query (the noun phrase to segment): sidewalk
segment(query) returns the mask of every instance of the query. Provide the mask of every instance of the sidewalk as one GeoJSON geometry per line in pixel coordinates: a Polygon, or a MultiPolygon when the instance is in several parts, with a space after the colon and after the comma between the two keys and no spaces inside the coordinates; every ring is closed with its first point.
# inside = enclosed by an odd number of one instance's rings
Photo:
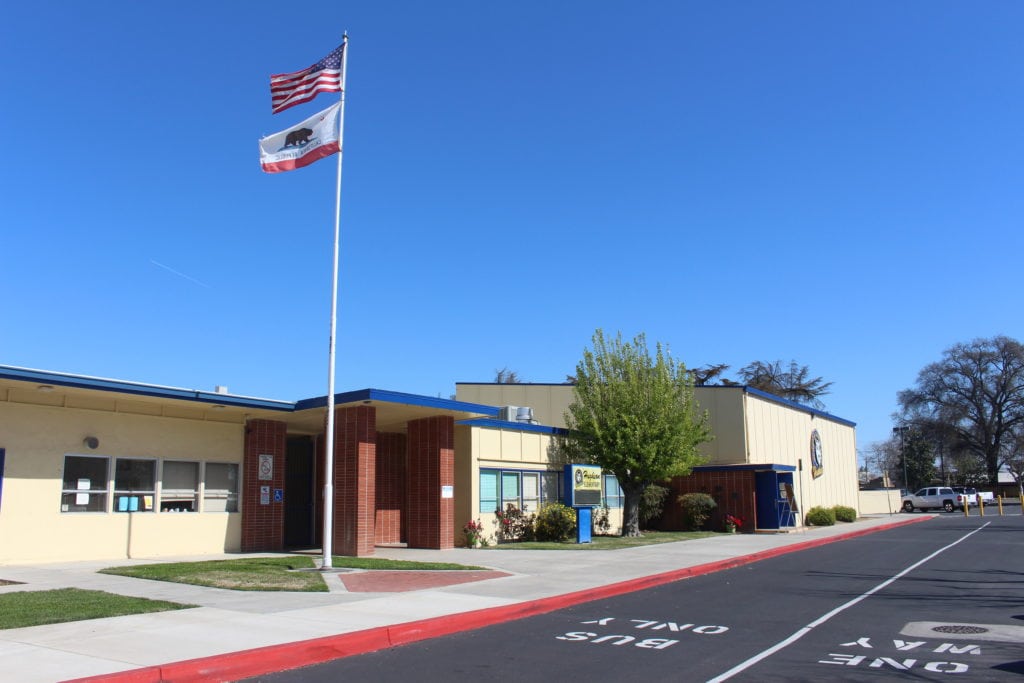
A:
{"type": "Polygon", "coordinates": [[[928,515],[878,515],[852,523],[780,534],[740,534],[612,551],[563,550],[416,550],[378,547],[376,557],[482,565],[506,574],[465,583],[419,588],[410,573],[394,577],[395,584],[373,593],[349,590],[342,579],[353,573],[327,574],[329,593],[241,592],[99,574],[95,570],[116,565],[217,558],[167,558],[23,566],[0,566],[0,578],[24,583],[0,587],[0,593],[72,587],[200,605],[194,609],[91,620],[0,631],[0,653],[5,679],[22,683],[49,682],[89,677],[124,681],[195,680],[227,680],[373,650],[577,604],[900,525],[930,520],[928,515]]]}

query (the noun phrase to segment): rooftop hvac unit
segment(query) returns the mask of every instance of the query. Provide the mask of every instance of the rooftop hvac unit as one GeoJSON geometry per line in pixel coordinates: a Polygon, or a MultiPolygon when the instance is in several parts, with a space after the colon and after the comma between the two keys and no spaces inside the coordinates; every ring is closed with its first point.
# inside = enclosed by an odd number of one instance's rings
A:
{"type": "Polygon", "coordinates": [[[519,408],[515,406],[504,406],[499,409],[498,419],[503,421],[516,422],[519,408]]]}
{"type": "Polygon", "coordinates": [[[516,413],[516,422],[534,424],[532,407],[518,407],[516,413]]]}

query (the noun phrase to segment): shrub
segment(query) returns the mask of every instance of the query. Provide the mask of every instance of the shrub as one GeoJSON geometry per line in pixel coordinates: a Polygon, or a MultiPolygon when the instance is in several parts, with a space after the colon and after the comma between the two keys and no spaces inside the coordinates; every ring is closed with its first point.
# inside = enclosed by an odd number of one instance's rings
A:
{"type": "Polygon", "coordinates": [[[573,537],[576,529],[576,514],[574,510],[560,503],[551,503],[543,506],[537,514],[534,524],[534,533],[537,541],[552,541],[559,542],[566,541],[573,537]]]}
{"type": "Polygon", "coordinates": [[[651,484],[644,489],[639,505],[639,520],[642,528],[648,528],[650,522],[659,520],[663,512],[665,503],[670,491],[668,488],[657,484],[651,484]]]}
{"type": "Polygon", "coordinates": [[[525,514],[513,504],[509,503],[504,511],[497,509],[496,513],[498,525],[498,540],[510,542],[529,540],[533,539],[533,516],[525,514]]]}
{"type": "Polygon", "coordinates": [[[856,519],[856,509],[847,506],[837,505],[832,508],[836,520],[843,522],[854,522],[856,519]]]}
{"type": "Polygon", "coordinates": [[[835,524],[836,520],[836,515],[834,509],[817,506],[810,509],[806,516],[806,524],[812,526],[831,526],[835,524]]]}
{"type": "Polygon", "coordinates": [[[689,493],[679,496],[677,500],[681,507],[685,519],[690,530],[698,530],[705,525],[711,513],[717,505],[714,500],[710,495],[703,493],[689,493]]]}

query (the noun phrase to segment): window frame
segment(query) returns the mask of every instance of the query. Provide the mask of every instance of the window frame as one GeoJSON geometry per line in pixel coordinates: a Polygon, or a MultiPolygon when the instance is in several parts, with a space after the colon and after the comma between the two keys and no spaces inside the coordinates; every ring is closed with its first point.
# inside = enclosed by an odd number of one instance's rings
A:
{"type": "Polygon", "coordinates": [[[557,470],[539,469],[516,469],[481,467],[478,472],[479,500],[478,509],[480,513],[493,513],[499,510],[505,510],[508,503],[513,503],[517,509],[530,513],[536,513],[544,506],[551,503],[563,501],[562,481],[563,473],[557,470]],[[530,508],[524,509],[524,477],[536,477],[538,498],[528,498],[525,502],[536,502],[536,509],[530,508]],[[483,494],[484,489],[483,480],[485,476],[496,477],[495,498],[485,498],[483,494]],[[513,498],[507,497],[504,488],[505,476],[516,478],[517,495],[513,498]],[[553,481],[555,487],[553,499],[547,490],[553,481]],[[495,508],[489,509],[487,502],[493,500],[495,508]]]}
{"type": "Polygon", "coordinates": [[[203,512],[232,514],[240,512],[242,503],[241,498],[242,484],[241,480],[242,472],[241,466],[237,463],[217,461],[203,461],[200,476],[200,511],[203,512]],[[215,498],[211,497],[210,490],[208,485],[210,465],[216,467],[224,467],[226,472],[230,472],[234,468],[234,478],[229,475],[225,478],[227,482],[234,482],[234,491],[230,488],[224,489],[219,488],[215,491],[227,491],[222,499],[219,495],[215,498]],[[210,510],[210,500],[225,500],[224,509],[210,510]]]}
{"type": "MultiPolygon", "coordinates": [[[[111,463],[112,457],[103,455],[89,455],[77,453],[65,453],[62,464],[60,510],[61,514],[106,513],[110,511],[111,463]],[[68,482],[67,475],[69,458],[84,460],[104,461],[104,475],[102,481],[102,488],[92,486],[92,478],[89,479],[91,486],[87,489],[65,487],[68,482]],[[77,497],[82,495],[91,496],[101,496],[101,509],[70,509],[72,504],[64,501],[68,495],[77,497]]],[[[84,477],[76,477],[76,484],[81,482],[84,477]]],[[[76,506],[81,504],[75,502],[76,506]]]]}
{"type": "Polygon", "coordinates": [[[177,512],[198,513],[200,509],[200,489],[203,469],[201,461],[165,459],[160,461],[159,492],[159,500],[158,511],[163,512],[177,512]],[[168,465],[174,466],[179,465],[194,465],[194,488],[190,489],[184,488],[169,488],[166,481],[168,465]],[[174,492],[172,500],[168,501],[168,491],[174,492]],[[180,509],[185,507],[186,502],[191,509],[180,509]]]}
{"type": "Polygon", "coordinates": [[[156,458],[123,457],[119,456],[114,458],[113,472],[110,478],[113,495],[113,501],[112,512],[155,512],[157,505],[157,488],[159,479],[160,459],[156,458]],[[118,465],[124,462],[139,463],[152,463],[152,477],[151,488],[135,488],[130,485],[126,488],[118,488],[118,465]],[[149,506],[145,507],[148,497],[149,506]]]}
{"type": "Polygon", "coordinates": [[[610,473],[602,473],[602,506],[611,509],[620,509],[624,507],[624,494],[616,476],[610,473]],[[615,483],[613,491],[618,491],[614,495],[610,495],[610,491],[609,482],[615,483]]]}

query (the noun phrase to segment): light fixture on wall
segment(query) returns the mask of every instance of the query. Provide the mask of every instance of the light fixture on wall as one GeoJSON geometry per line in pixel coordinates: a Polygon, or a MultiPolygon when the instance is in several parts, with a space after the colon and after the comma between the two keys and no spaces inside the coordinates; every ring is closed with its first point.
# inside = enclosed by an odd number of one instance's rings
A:
{"type": "Polygon", "coordinates": [[[36,390],[42,393],[50,393],[54,391],[54,387],[51,385],[38,385],[36,390]]]}
{"type": "Polygon", "coordinates": [[[90,449],[95,450],[99,445],[99,441],[97,437],[93,436],[88,436],[83,439],[83,444],[90,449]]]}

